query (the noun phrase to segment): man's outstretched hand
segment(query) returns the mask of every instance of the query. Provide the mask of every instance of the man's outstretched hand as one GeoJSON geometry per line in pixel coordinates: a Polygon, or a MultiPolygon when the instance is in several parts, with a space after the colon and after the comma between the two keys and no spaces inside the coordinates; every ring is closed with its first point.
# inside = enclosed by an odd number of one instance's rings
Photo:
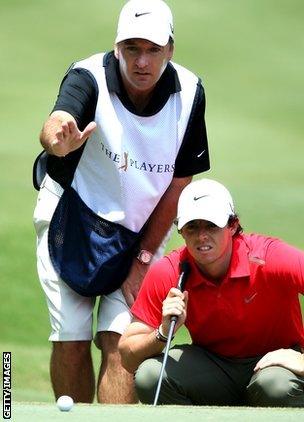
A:
{"type": "Polygon", "coordinates": [[[92,134],[96,127],[96,122],[90,122],[83,131],[79,130],[75,121],[73,120],[68,121],[62,122],[60,129],[56,131],[55,137],[51,142],[51,150],[54,155],[59,156],[64,156],[73,151],[78,149],[92,134]]]}
{"type": "Polygon", "coordinates": [[[62,110],[57,110],[52,113],[47,120],[44,125],[40,135],[40,141],[43,147],[49,154],[61,157],[65,156],[71,152],[76,150],[81,147],[84,143],[91,135],[96,128],[96,124],[93,120],[87,125],[83,131],[80,131],[77,125],[75,118],[69,113],[62,110]]]}

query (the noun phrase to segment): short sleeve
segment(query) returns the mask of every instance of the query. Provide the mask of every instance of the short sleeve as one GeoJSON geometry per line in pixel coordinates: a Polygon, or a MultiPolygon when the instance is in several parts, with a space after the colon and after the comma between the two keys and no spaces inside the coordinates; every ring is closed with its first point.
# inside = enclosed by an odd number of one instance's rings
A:
{"type": "Polygon", "coordinates": [[[267,270],[267,274],[273,279],[282,284],[288,289],[295,289],[297,293],[304,294],[304,252],[278,239],[276,239],[270,243],[267,249],[265,270],[267,270]]]}
{"type": "Polygon", "coordinates": [[[206,105],[204,89],[202,85],[199,81],[197,88],[194,101],[187,128],[185,133],[184,138],[175,162],[175,168],[174,177],[183,177],[192,176],[210,169],[210,164],[207,134],[205,120],[205,103],[206,105]]]}
{"type": "Polygon", "coordinates": [[[80,130],[83,130],[87,124],[94,120],[98,94],[98,88],[96,80],[88,70],[81,68],[69,70],[62,81],[57,99],[53,111],[62,110],[71,114],[75,119],[80,130]]]}

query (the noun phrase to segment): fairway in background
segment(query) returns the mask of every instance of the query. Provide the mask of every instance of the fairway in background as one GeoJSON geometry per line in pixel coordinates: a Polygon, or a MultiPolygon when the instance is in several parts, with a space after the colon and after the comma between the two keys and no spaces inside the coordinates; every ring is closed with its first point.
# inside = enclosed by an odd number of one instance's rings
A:
{"type": "MultiPolygon", "coordinates": [[[[303,230],[304,224],[303,165],[304,145],[303,140],[303,111],[304,37],[303,33],[304,3],[299,0],[207,0],[190,0],[185,3],[178,0],[168,0],[175,17],[176,50],[174,60],[201,75],[206,90],[207,102],[206,118],[210,148],[212,169],[205,176],[214,178],[227,185],[233,196],[245,230],[275,235],[304,249],[303,230]]],[[[47,341],[49,326],[46,304],[37,279],[35,264],[35,236],[32,224],[32,214],[37,194],[31,184],[32,163],[40,148],[38,138],[39,131],[55,100],[60,82],[66,70],[72,62],[97,52],[110,49],[115,35],[117,16],[124,0],[51,0],[0,0],[1,77],[0,94],[1,133],[0,154],[0,186],[1,198],[0,219],[0,275],[1,279],[0,340],[1,351],[12,351],[14,400],[52,400],[48,371],[50,347],[47,341]]],[[[175,232],[168,246],[167,251],[181,244],[181,239],[175,232]]],[[[184,330],[176,341],[188,340],[184,330]]],[[[100,359],[98,351],[94,348],[95,366],[100,359]]]]}

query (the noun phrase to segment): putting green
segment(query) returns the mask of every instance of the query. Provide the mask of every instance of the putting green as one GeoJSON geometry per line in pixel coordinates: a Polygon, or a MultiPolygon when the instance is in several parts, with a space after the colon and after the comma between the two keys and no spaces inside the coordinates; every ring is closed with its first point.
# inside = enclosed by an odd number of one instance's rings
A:
{"type": "MultiPolygon", "coordinates": [[[[228,186],[236,200],[237,209],[246,232],[254,231],[279,237],[304,249],[303,227],[304,223],[303,164],[304,151],[303,132],[303,103],[304,35],[303,28],[304,2],[300,0],[192,0],[186,1],[168,0],[175,18],[176,43],[174,61],[192,70],[203,78],[207,99],[206,118],[211,157],[211,170],[203,176],[216,179],[228,186]]],[[[35,235],[32,223],[32,216],[37,194],[32,187],[31,172],[34,159],[41,149],[38,138],[43,122],[51,110],[57,94],[59,84],[68,66],[74,61],[111,48],[115,37],[118,13],[125,0],[0,0],[1,77],[0,94],[0,128],[1,132],[0,153],[0,188],[1,196],[0,219],[0,295],[2,299],[0,309],[1,342],[0,351],[12,352],[13,410],[13,421],[85,420],[83,413],[102,421],[110,415],[110,422],[127,417],[131,420],[155,418],[155,410],[148,408],[76,407],[71,414],[61,414],[53,405],[46,407],[37,404],[29,407],[17,403],[37,401],[52,403],[52,391],[49,374],[49,359],[51,347],[47,340],[50,329],[45,299],[37,277],[35,251],[35,235]]],[[[199,420],[234,420],[238,414],[240,421],[264,419],[270,414],[266,410],[218,409],[172,410],[157,409],[157,417],[181,415],[199,420]]],[[[302,420],[294,411],[270,411],[277,420],[302,420]]],[[[176,231],[166,250],[170,250],[183,243],[176,231]]],[[[96,371],[100,362],[100,351],[92,347],[96,371]]],[[[180,342],[187,341],[185,335],[179,332],[175,339],[180,342]]]]}
{"type": "Polygon", "coordinates": [[[55,405],[34,403],[14,403],[12,410],[12,420],[23,422],[29,421],[33,422],[37,421],[49,422],[65,421],[82,422],[85,420],[92,422],[96,421],[100,422],[104,421],[119,422],[144,422],[177,422],[181,421],[194,422],[200,421],[209,422],[221,421],[246,422],[268,422],[277,421],[275,422],[300,420],[303,415],[303,409],[283,409],[261,408],[221,407],[197,407],[175,406],[160,406],[155,408],[151,406],[139,405],[130,405],[126,406],[112,405],[100,405],[96,404],[90,405],[76,404],[70,412],[60,412],[55,405]]]}

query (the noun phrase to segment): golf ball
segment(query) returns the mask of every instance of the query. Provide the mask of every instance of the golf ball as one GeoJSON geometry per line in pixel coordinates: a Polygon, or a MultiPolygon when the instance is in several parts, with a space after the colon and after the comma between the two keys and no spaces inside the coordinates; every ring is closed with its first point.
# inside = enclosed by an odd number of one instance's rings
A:
{"type": "Polygon", "coordinates": [[[72,398],[66,395],[62,395],[64,396],[59,397],[57,401],[57,405],[60,410],[63,411],[70,411],[73,406],[74,403],[72,398]]]}

